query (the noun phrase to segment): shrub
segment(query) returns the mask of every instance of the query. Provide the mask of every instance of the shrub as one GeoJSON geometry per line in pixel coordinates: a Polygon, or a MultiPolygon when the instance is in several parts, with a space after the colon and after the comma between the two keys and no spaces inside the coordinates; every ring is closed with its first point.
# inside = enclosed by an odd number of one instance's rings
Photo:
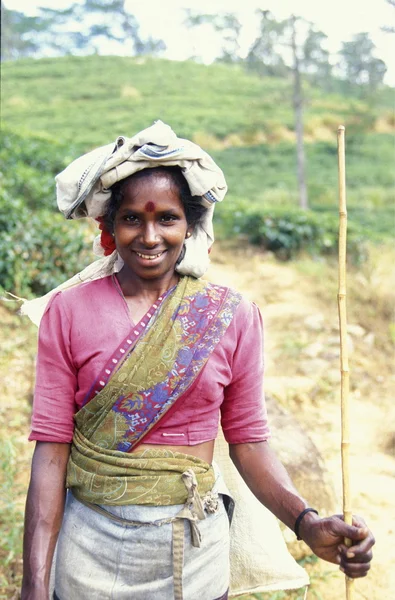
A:
{"type": "Polygon", "coordinates": [[[19,296],[42,295],[84,267],[92,259],[86,239],[87,227],[77,222],[67,223],[62,215],[56,211],[54,176],[64,168],[71,160],[70,153],[72,149],[64,147],[43,136],[24,137],[9,131],[3,131],[3,146],[0,152],[1,169],[0,176],[1,189],[0,196],[0,287],[19,296]]]}
{"type": "Polygon", "coordinates": [[[77,222],[69,223],[59,214],[55,214],[48,210],[42,209],[34,213],[28,209],[20,198],[12,198],[7,190],[3,190],[0,196],[0,229],[2,233],[0,240],[0,284],[2,288],[19,296],[42,295],[84,267],[91,260],[89,246],[86,242],[86,227],[77,222]]]}
{"type": "MultiPolygon", "coordinates": [[[[250,243],[260,246],[272,252],[279,258],[286,260],[293,258],[302,250],[318,255],[328,255],[337,253],[338,225],[338,214],[326,213],[318,213],[292,208],[262,208],[255,206],[249,206],[246,201],[239,200],[227,205],[220,206],[216,216],[221,237],[233,237],[241,234],[245,236],[250,243]]],[[[348,227],[348,249],[350,257],[356,262],[362,261],[366,252],[363,232],[352,222],[348,227]]]]}
{"type": "Polygon", "coordinates": [[[0,151],[1,181],[2,189],[7,190],[12,198],[22,198],[25,205],[31,209],[39,209],[44,208],[57,210],[55,198],[55,185],[54,178],[56,174],[63,170],[72,159],[70,152],[77,156],[77,151],[60,145],[44,137],[31,136],[31,137],[18,135],[13,132],[5,130],[2,133],[2,146],[0,151]]]}

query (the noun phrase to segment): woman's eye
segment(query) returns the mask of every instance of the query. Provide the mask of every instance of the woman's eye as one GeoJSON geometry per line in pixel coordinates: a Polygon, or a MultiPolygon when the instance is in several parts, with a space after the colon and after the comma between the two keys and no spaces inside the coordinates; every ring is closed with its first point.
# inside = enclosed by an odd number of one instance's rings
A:
{"type": "Polygon", "coordinates": [[[126,215],[124,218],[125,221],[129,223],[134,223],[138,222],[138,218],[134,215],[126,215]]]}
{"type": "Polygon", "coordinates": [[[173,222],[173,221],[177,220],[177,217],[173,215],[169,214],[168,215],[164,215],[161,217],[161,221],[167,223],[173,222]]]}

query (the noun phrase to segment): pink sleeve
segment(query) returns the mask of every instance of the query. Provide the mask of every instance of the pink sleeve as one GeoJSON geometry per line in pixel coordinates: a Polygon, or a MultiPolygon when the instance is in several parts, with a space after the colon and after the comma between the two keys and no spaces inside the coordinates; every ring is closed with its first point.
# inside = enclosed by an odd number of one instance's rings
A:
{"type": "Polygon", "coordinates": [[[232,363],[232,381],[224,390],[224,400],[221,407],[221,422],[225,437],[228,443],[233,444],[263,441],[270,437],[263,391],[263,329],[262,318],[258,307],[254,304],[243,300],[241,315],[236,314],[237,322],[237,344],[232,363]]]}
{"type": "Polygon", "coordinates": [[[36,373],[36,383],[34,397],[30,440],[67,443],[72,441],[74,427],[73,415],[76,411],[75,396],[77,385],[77,376],[70,350],[70,322],[63,306],[62,293],[57,293],[50,301],[40,324],[36,373]]]}

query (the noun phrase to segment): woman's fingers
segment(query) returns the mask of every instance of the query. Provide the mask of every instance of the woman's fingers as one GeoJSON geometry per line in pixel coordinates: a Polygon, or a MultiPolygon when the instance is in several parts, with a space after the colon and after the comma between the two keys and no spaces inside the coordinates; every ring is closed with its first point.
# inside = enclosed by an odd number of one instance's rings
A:
{"type": "Polygon", "coordinates": [[[349,578],[358,578],[366,576],[370,568],[373,554],[371,549],[375,543],[374,537],[361,517],[353,516],[353,527],[359,528],[359,534],[352,538],[355,543],[349,547],[344,544],[339,545],[340,559],[340,568],[349,578]]]}
{"type": "Polygon", "coordinates": [[[373,557],[372,548],[375,543],[374,537],[361,517],[353,517],[353,525],[349,525],[345,524],[342,516],[338,515],[340,519],[333,523],[333,530],[338,535],[352,540],[352,545],[349,547],[342,543],[338,545],[338,557],[337,561],[340,566],[341,571],[351,578],[358,578],[366,576],[370,568],[370,563],[373,557]]]}
{"type": "MultiPolygon", "coordinates": [[[[342,516],[337,515],[335,516],[340,518],[333,522],[333,531],[338,535],[342,536],[342,537],[351,539],[353,543],[351,547],[346,550],[353,552],[358,548],[361,553],[367,551],[376,543],[373,535],[366,525],[364,521],[361,517],[353,517],[353,525],[347,525],[344,521],[342,516]]],[[[347,548],[342,543],[341,547],[347,548]]]]}
{"type": "Polygon", "coordinates": [[[372,561],[373,554],[371,550],[362,551],[356,550],[354,552],[354,547],[349,548],[342,545],[339,549],[340,553],[340,557],[342,562],[353,563],[366,563],[372,561]]]}
{"type": "Polygon", "coordinates": [[[339,545],[338,549],[342,556],[350,560],[354,560],[354,562],[362,562],[366,561],[364,557],[369,557],[370,561],[372,558],[372,553],[371,549],[374,545],[375,541],[373,537],[368,535],[365,539],[349,547],[344,544],[339,545]]]}
{"type": "Polygon", "coordinates": [[[347,577],[354,578],[358,578],[366,576],[371,567],[370,562],[355,563],[349,562],[343,563],[343,560],[341,563],[340,569],[347,577]]]}

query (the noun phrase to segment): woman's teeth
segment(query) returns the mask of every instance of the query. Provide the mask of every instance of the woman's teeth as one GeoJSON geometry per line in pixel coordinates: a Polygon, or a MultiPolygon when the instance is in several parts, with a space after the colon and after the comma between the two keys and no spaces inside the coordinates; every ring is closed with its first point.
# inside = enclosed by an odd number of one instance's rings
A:
{"type": "Polygon", "coordinates": [[[164,253],[162,252],[161,252],[155,255],[147,255],[137,252],[135,253],[140,257],[144,259],[151,260],[153,260],[159,257],[164,253]]]}

